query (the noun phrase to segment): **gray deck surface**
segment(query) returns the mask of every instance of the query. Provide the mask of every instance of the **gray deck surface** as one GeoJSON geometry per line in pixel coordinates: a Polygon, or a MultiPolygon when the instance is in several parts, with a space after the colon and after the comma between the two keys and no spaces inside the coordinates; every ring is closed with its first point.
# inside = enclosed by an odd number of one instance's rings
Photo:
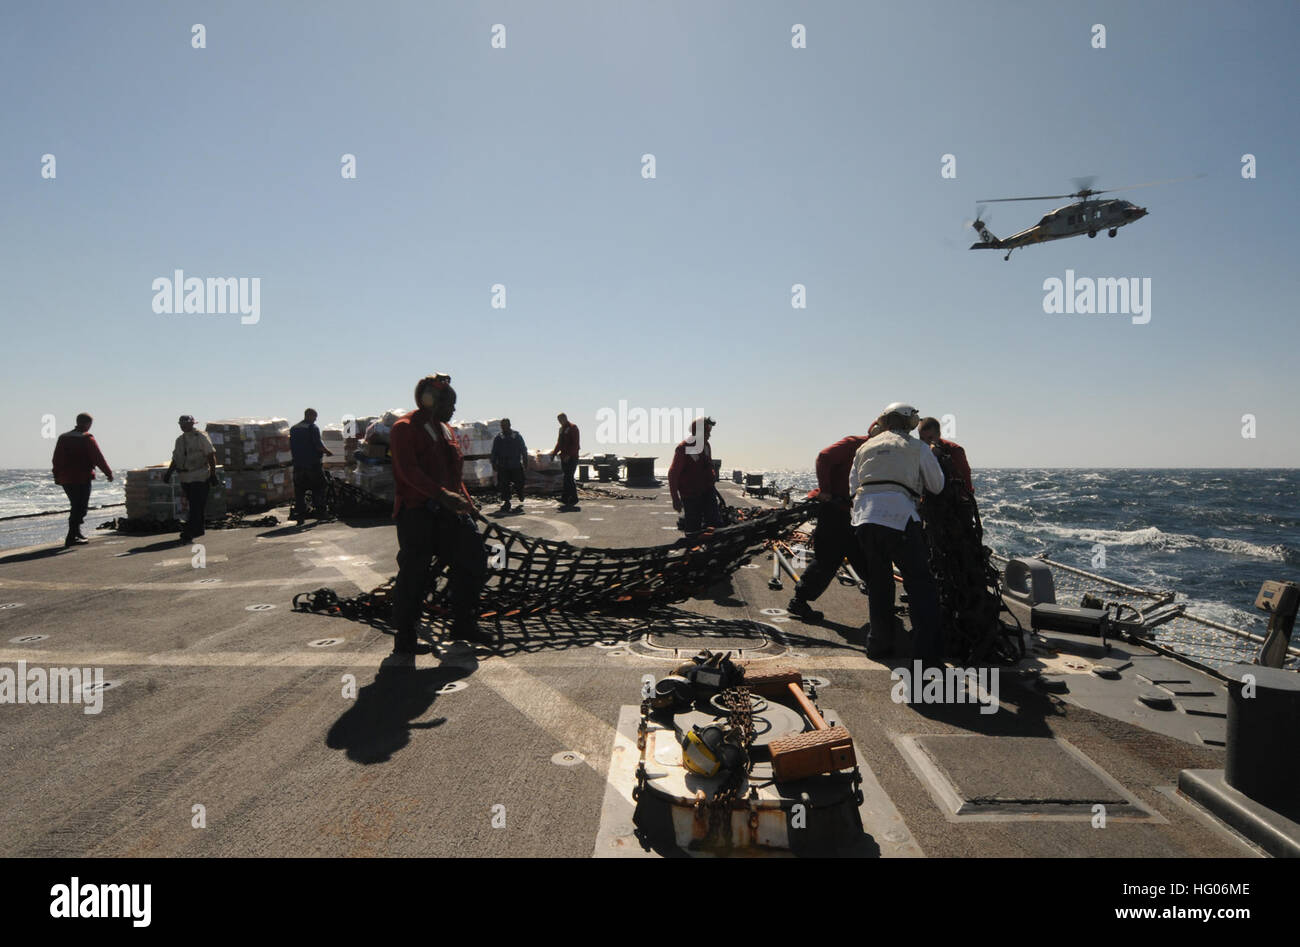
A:
{"type": "MultiPolygon", "coordinates": [[[[392,638],[368,625],[289,609],[293,594],[327,585],[346,595],[378,584],[395,571],[396,533],[390,525],[310,524],[208,532],[206,569],[193,569],[189,550],[163,537],[134,538],[97,532],[85,548],[11,551],[0,556],[0,603],[21,603],[0,611],[0,663],[103,667],[110,681],[101,715],[85,715],[80,705],[0,705],[0,742],[6,761],[5,791],[0,797],[0,854],[8,856],[350,856],[590,856],[596,843],[620,708],[637,703],[641,675],[667,673],[671,659],[597,644],[626,634],[637,622],[559,616],[506,626],[498,654],[453,643],[409,670],[384,666],[392,638]],[[583,755],[577,766],[551,762],[563,750],[583,755]],[[196,804],[205,807],[206,828],[191,827],[196,804]],[[356,699],[343,697],[346,674],[356,678],[356,699]],[[27,633],[49,636],[33,644],[10,643],[27,633]],[[330,647],[308,646],[330,636],[344,640],[330,647]]],[[[1000,712],[983,716],[971,705],[920,713],[891,700],[888,668],[864,656],[861,634],[867,602],[855,589],[835,584],[818,603],[828,614],[823,626],[778,620],[785,641],[769,652],[828,681],[819,696],[851,731],[872,773],[927,856],[1249,856],[1251,850],[1169,792],[1181,770],[1222,767],[1222,750],[1153,731],[1003,679],[1000,712]],[[1009,821],[956,823],[948,819],[895,743],[903,735],[972,734],[1064,739],[1163,819],[1092,827],[1086,822],[1009,821]]],[[[512,528],[588,546],[649,545],[673,541],[675,517],[665,488],[625,491],[634,498],[584,497],[579,511],[557,512],[554,501],[528,500],[528,514],[507,519],[512,528]]],[[[772,621],[762,610],[784,607],[792,590],[769,591],[770,564],[761,553],[729,583],[681,606],[699,615],[772,621]]],[[[1130,669],[1118,683],[1043,660],[1065,676],[1083,673],[1088,688],[1137,686],[1130,669]]],[[[1035,755],[1014,753],[1021,742],[1006,741],[1002,766],[1032,765],[1035,755]]],[[[749,506],[734,486],[722,485],[731,502],[749,506]]]]}

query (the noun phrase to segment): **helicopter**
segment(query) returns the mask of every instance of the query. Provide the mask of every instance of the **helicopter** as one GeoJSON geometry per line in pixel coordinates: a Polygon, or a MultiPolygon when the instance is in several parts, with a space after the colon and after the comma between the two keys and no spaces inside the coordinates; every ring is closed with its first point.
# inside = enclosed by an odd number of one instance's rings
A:
{"type": "Polygon", "coordinates": [[[970,223],[980,236],[980,241],[971,245],[970,249],[1007,249],[1004,260],[1008,261],[1014,249],[1047,241],[1086,234],[1094,239],[1099,231],[1106,230],[1110,238],[1116,237],[1119,228],[1140,219],[1148,214],[1148,210],[1129,201],[1120,199],[1095,199],[1096,195],[1176,182],[1187,178],[1173,179],[1123,187],[1095,190],[1090,187],[1096,177],[1074,179],[1079,190],[1070,194],[986,200],[978,202],[977,217],[970,223]],[[1062,199],[1077,198],[1074,202],[1049,211],[1033,226],[1004,239],[998,238],[988,229],[984,220],[986,204],[1000,202],[1062,199]]]}

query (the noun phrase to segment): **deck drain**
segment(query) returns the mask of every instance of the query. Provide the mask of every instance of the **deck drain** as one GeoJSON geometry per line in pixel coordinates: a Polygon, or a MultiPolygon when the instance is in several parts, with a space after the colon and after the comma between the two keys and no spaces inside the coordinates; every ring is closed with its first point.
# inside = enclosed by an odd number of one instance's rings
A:
{"type": "Polygon", "coordinates": [[[822,676],[811,676],[805,675],[803,679],[807,683],[819,690],[829,687],[831,683],[830,679],[822,676]]]}
{"type": "Polygon", "coordinates": [[[591,521],[603,521],[603,517],[589,517],[590,522],[591,521]]]}
{"type": "Polygon", "coordinates": [[[277,607],[273,604],[262,603],[248,606],[247,605],[246,610],[251,611],[268,611],[277,607]]]}
{"type": "Polygon", "coordinates": [[[624,646],[624,642],[611,639],[606,639],[595,642],[595,647],[603,649],[616,649],[624,646]]]}
{"type": "Polygon", "coordinates": [[[741,565],[741,568],[748,569],[758,569],[761,567],[757,564],[751,563],[745,563],[741,565]]]}
{"type": "Polygon", "coordinates": [[[768,616],[786,616],[788,613],[786,609],[780,608],[772,607],[762,609],[761,613],[768,616]]]}
{"type": "Polygon", "coordinates": [[[0,603],[0,610],[17,608],[22,607],[24,603],[12,602],[8,603],[0,603]]]}
{"type": "Polygon", "coordinates": [[[102,692],[115,687],[119,686],[124,682],[121,680],[105,680],[99,682],[84,684],[79,687],[74,689],[74,695],[78,695],[89,693],[102,692]]]}
{"type": "Polygon", "coordinates": [[[28,644],[47,639],[50,636],[42,634],[30,634],[9,639],[9,643],[18,644],[28,644]]]}
{"type": "Polygon", "coordinates": [[[321,648],[331,647],[343,643],[346,639],[329,637],[315,640],[308,643],[308,647],[321,648]]]}
{"type": "Polygon", "coordinates": [[[570,767],[585,762],[585,756],[579,752],[566,750],[555,754],[551,758],[551,763],[561,766],[570,767]]]}
{"type": "Polygon", "coordinates": [[[450,694],[464,689],[468,686],[466,682],[457,680],[450,682],[437,689],[436,693],[442,695],[450,694]]]}
{"type": "Polygon", "coordinates": [[[220,578],[205,578],[197,580],[197,584],[216,584],[222,581],[220,578]]]}

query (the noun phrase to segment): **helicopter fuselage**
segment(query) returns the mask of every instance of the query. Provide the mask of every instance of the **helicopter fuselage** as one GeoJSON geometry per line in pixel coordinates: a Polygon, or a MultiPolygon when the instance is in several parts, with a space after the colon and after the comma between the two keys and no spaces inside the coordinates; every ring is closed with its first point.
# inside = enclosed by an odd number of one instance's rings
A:
{"type": "Polygon", "coordinates": [[[1086,234],[1094,237],[1098,231],[1106,231],[1113,237],[1119,228],[1147,216],[1148,210],[1126,200],[1118,199],[1099,200],[1085,199],[1054,209],[1043,216],[1036,225],[1004,239],[996,238],[981,221],[975,221],[975,227],[982,240],[972,245],[970,249],[1001,249],[1010,250],[1043,242],[1086,234]]]}

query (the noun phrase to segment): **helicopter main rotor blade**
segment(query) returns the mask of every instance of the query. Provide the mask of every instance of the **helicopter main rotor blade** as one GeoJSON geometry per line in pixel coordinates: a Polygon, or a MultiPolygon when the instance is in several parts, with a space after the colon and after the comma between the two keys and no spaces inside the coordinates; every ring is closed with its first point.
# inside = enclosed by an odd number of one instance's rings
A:
{"type": "Polygon", "coordinates": [[[1072,194],[1066,194],[1062,195],[1053,195],[1029,197],[1025,197],[1001,199],[990,199],[982,200],[978,203],[990,203],[999,202],[1022,201],[1061,199],[1076,196],[1072,194]]]}
{"type": "Polygon", "coordinates": [[[1179,178],[1162,180],[1144,183],[1135,185],[1116,188],[1109,188],[1091,192],[1095,194],[1104,193],[1109,193],[1165,184],[1176,183],[1196,179],[1203,178],[1205,174],[1199,174],[1179,178]]]}

